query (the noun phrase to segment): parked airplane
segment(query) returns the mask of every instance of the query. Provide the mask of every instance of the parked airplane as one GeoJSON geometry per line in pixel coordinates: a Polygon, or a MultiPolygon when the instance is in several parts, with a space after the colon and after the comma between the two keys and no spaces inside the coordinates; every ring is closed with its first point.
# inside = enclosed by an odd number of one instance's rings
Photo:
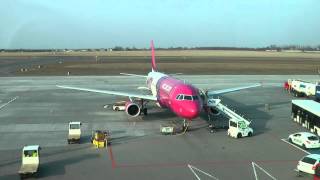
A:
{"type": "Polygon", "coordinates": [[[151,95],[136,94],[134,93],[103,90],[92,89],[76,87],[58,85],[58,87],[68,89],[100,93],[129,97],[130,100],[126,103],[126,108],[125,110],[128,115],[135,117],[141,114],[142,111],[146,115],[147,113],[146,102],[151,101],[157,102],[157,105],[164,108],[169,108],[173,112],[179,117],[183,118],[186,124],[186,120],[190,120],[197,118],[203,109],[214,114],[219,113],[214,104],[210,103],[209,97],[236,91],[249,88],[260,86],[260,84],[256,84],[249,86],[206,92],[206,93],[190,84],[188,84],[183,81],[166,74],[159,72],[156,65],[154,48],[153,41],[151,41],[151,47],[152,59],[151,63],[152,67],[152,71],[146,76],[133,74],[120,73],[126,75],[146,78],[147,85],[147,89],[151,91],[151,95]]]}

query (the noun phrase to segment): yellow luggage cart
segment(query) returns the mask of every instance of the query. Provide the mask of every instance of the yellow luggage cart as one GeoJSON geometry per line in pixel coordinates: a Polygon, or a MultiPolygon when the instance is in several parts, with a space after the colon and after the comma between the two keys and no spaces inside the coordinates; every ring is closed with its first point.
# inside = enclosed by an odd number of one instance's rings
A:
{"type": "Polygon", "coordinates": [[[108,131],[97,130],[92,132],[92,136],[91,141],[93,145],[97,148],[101,148],[105,147],[110,144],[110,132],[108,131]]]}

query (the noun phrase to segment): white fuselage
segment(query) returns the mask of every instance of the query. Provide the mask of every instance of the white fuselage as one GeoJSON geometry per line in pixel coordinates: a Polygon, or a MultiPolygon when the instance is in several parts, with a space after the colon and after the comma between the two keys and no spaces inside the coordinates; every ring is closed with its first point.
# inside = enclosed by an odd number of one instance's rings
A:
{"type": "Polygon", "coordinates": [[[160,79],[164,77],[167,77],[168,75],[158,72],[150,72],[148,73],[147,82],[147,86],[151,91],[153,96],[157,96],[157,85],[160,79]]]}

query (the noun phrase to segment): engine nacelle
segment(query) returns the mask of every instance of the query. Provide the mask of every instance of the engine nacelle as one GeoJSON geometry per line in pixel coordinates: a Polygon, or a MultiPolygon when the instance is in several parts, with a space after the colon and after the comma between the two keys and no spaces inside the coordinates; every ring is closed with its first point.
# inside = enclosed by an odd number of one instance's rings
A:
{"type": "Polygon", "coordinates": [[[217,116],[220,115],[220,112],[217,108],[213,107],[209,107],[209,112],[213,115],[217,116]]]}
{"type": "Polygon", "coordinates": [[[140,109],[139,105],[136,104],[130,101],[128,102],[127,102],[125,106],[125,110],[127,114],[133,117],[135,117],[139,115],[140,115],[141,107],[140,109]]]}

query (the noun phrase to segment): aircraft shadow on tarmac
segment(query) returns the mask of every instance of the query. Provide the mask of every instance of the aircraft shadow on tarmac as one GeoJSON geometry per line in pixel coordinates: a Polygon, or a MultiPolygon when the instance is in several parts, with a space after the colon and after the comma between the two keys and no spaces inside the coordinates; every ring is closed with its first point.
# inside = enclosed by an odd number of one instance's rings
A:
{"type": "Polygon", "coordinates": [[[141,120],[150,121],[160,121],[169,120],[171,118],[179,119],[180,118],[168,109],[162,109],[158,107],[151,107],[153,108],[149,108],[148,115],[144,116],[146,115],[139,116],[141,117],[141,120]]]}
{"type": "Polygon", "coordinates": [[[145,136],[134,136],[124,135],[126,136],[121,136],[113,138],[112,137],[111,144],[112,146],[117,145],[118,145],[129,142],[133,142],[138,140],[143,137],[145,136]]]}
{"type": "Polygon", "coordinates": [[[39,173],[38,177],[42,178],[51,176],[64,175],[66,171],[65,168],[65,166],[77,163],[90,159],[98,158],[100,157],[99,154],[87,154],[85,155],[79,155],[54,161],[43,163],[41,167],[40,165],[39,173]]]}
{"type": "MultiPolygon", "coordinates": [[[[41,166],[40,167],[38,177],[42,178],[52,176],[61,175],[65,174],[65,166],[83,161],[88,159],[99,158],[99,154],[86,154],[85,156],[83,155],[78,155],[58,160],[43,162],[41,166]],[[54,168],[51,167],[56,167],[54,168]]],[[[50,148],[44,148],[42,154],[42,158],[47,158],[51,156],[61,156],[61,154],[65,154],[76,153],[77,151],[81,151],[92,147],[90,143],[90,145],[83,145],[79,146],[76,144],[74,145],[70,144],[72,145],[68,145],[66,149],[53,150],[53,151],[48,152],[50,148]]]]}

